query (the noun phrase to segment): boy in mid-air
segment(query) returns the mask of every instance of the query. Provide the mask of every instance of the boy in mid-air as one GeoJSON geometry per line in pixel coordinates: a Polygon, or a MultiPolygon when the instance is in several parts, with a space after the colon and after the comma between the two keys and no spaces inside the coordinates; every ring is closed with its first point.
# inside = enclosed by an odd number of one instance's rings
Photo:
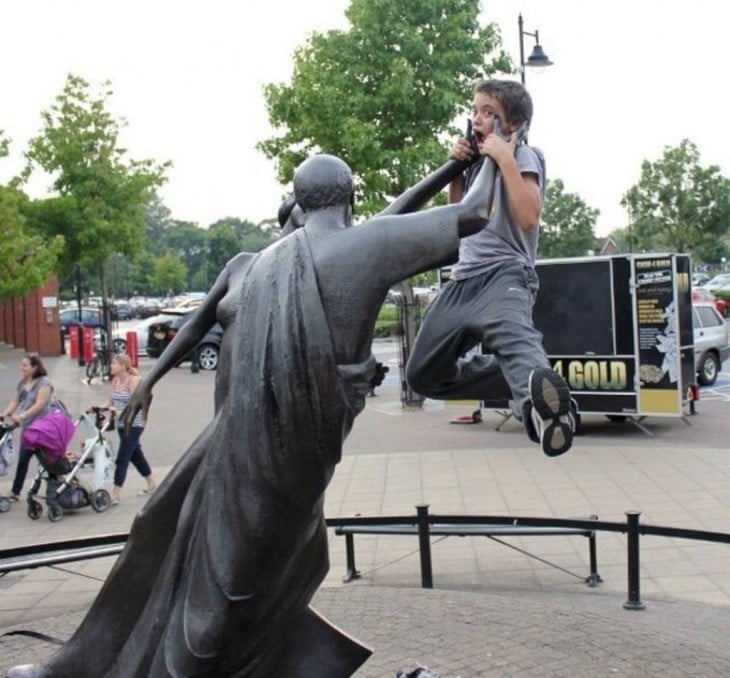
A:
{"type": "Polygon", "coordinates": [[[565,381],[550,368],[539,334],[532,322],[532,309],[539,286],[535,267],[539,222],[545,188],[544,161],[540,152],[521,142],[532,117],[532,100],[523,86],[513,81],[485,80],[475,86],[471,122],[473,139],[460,138],[449,153],[453,160],[477,160],[449,186],[449,202],[458,202],[468,191],[483,162],[493,161],[497,167],[493,200],[488,224],[479,232],[461,240],[458,262],[453,267],[452,276],[426,314],[407,365],[407,380],[418,394],[437,399],[490,399],[505,379],[511,391],[515,416],[523,421],[530,439],[540,443],[545,454],[555,456],[566,452],[572,444],[574,425],[570,394],[565,381]],[[463,356],[481,343],[492,355],[463,356]]]}

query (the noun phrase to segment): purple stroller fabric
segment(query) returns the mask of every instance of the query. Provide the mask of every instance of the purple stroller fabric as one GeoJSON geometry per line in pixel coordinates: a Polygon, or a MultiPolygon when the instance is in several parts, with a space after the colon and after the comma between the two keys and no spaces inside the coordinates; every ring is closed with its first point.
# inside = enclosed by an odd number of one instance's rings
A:
{"type": "Polygon", "coordinates": [[[59,410],[52,410],[48,414],[28,425],[21,435],[21,448],[28,449],[41,448],[46,451],[50,461],[55,461],[65,454],[68,444],[74,436],[75,429],[73,421],[63,412],[59,410]]]}

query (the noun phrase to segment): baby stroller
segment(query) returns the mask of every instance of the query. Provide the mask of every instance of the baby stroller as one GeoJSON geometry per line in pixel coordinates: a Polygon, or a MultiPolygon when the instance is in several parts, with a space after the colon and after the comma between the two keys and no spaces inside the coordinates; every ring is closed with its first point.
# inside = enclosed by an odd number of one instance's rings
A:
{"type": "Polygon", "coordinates": [[[62,450],[51,448],[47,441],[37,443],[37,456],[40,466],[27,498],[27,514],[33,520],[40,519],[44,508],[38,499],[42,481],[46,481],[46,503],[48,507],[48,519],[54,523],[61,519],[65,510],[76,510],[90,505],[97,512],[106,511],[111,504],[111,496],[104,486],[109,484],[112,474],[112,456],[111,445],[104,437],[104,433],[114,426],[114,416],[106,417],[103,413],[107,408],[94,407],[91,414],[83,413],[76,422],[70,422],[71,430],[62,450]],[[66,447],[79,425],[83,425],[87,436],[84,441],[80,456],[66,453],[66,447]],[[93,483],[85,482],[79,472],[89,467],[93,468],[93,483]]]}
{"type": "MultiPolygon", "coordinates": [[[[5,475],[8,468],[13,462],[15,455],[13,444],[13,431],[16,427],[15,423],[11,421],[6,422],[0,417],[0,476],[5,475]]],[[[7,512],[11,506],[10,498],[4,496],[0,496],[0,513],[7,512]]]]}

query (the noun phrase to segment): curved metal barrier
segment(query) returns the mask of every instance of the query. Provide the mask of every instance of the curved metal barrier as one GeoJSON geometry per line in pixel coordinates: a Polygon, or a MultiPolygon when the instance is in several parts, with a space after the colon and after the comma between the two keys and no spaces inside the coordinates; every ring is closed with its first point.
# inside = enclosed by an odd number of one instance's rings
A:
{"type": "MultiPolygon", "coordinates": [[[[416,505],[416,514],[401,516],[362,516],[327,518],[327,525],[346,538],[348,565],[348,580],[360,576],[355,567],[353,534],[410,534],[418,536],[421,565],[422,588],[433,588],[430,543],[431,536],[489,536],[496,535],[541,536],[574,534],[589,537],[591,572],[585,582],[594,587],[601,581],[597,568],[595,532],[623,532],[627,535],[628,595],[623,607],[628,610],[644,610],[640,595],[640,535],[646,535],[723,543],[730,543],[730,533],[640,524],[640,511],[626,511],[626,523],[601,521],[594,517],[586,519],[572,519],[514,516],[450,515],[431,514],[426,504],[416,505]]],[[[128,537],[126,532],[10,548],[0,550],[0,576],[15,571],[96,558],[118,555],[123,549],[128,537]]]]}

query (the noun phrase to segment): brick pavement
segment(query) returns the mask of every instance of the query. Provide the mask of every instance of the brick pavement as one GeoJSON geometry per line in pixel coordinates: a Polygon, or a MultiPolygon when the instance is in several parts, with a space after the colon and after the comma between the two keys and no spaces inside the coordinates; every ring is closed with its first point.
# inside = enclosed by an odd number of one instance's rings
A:
{"type": "MultiPolygon", "coordinates": [[[[420,591],[417,541],[410,537],[357,537],[357,558],[364,578],[347,586],[339,584],[345,570],[343,538],[331,536],[331,571],[317,598],[319,609],[348,632],[377,649],[358,676],[386,676],[420,661],[443,675],[693,675],[724,675],[727,657],[721,643],[730,615],[730,574],[726,545],[642,537],[642,598],[648,609],[637,613],[621,609],[626,596],[626,546],[623,534],[598,535],[599,570],[605,582],[597,589],[589,589],[580,581],[587,571],[588,552],[584,537],[521,538],[505,540],[565,569],[568,573],[483,538],[433,540],[435,591],[420,591]]],[[[588,418],[572,452],[553,461],[542,456],[512,421],[495,433],[495,416],[476,426],[451,426],[451,419],[470,410],[468,403],[447,407],[429,402],[422,412],[403,412],[398,401],[396,368],[357,421],[327,495],[327,515],[413,514],[415,503],[430,503],[432,512],[569,517],[597,514],[604,520],[623,520],[625,510],[640,509],[643,522],[724,531],[730,517],[730,459],[726,451],[726,402],[702,402],[690,428],[675,419],[648,422],[656,438],[649,438],[633,427],[588,418]]],[[[12,574],[0,580],[0,628],[71,629],[78,622],[112,563],[106,559],[12,574]]],[[[143,441],[157,473],[162,476],[210,417],[213,374],[175,369],[157,386],[153,415],[143,441]]],[[[143,481],[132,472],[121,505],[101,515],[86,508],[53,525],[45,519],[30,521],[19,504],[0,518],[0,545],[5,546],[127,530],[143,499],[134,496],[143,481]]],[[[46,360],[55,386],[73,412],[92,402],[105,388],[82,383],[80,369],[67,357],[46,360]]],[[[0,640],[1,668],[53,649],[33,640],[13,637],[0,640]]],[[[0,344],[0,396],[7,394],[17,381],[21,352],[0,344]]],[[[0,494],[9,491],[10,478],[0,478],[0,494]]]]}

